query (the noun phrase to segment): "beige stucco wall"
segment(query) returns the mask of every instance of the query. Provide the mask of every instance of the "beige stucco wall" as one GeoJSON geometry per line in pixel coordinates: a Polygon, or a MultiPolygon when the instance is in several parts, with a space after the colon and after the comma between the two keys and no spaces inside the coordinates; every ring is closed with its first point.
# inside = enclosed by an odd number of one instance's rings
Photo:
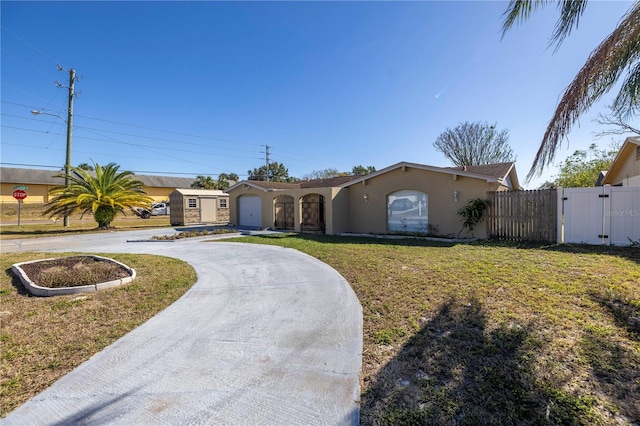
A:
{"type": "MultiPolygon", "coordinates": [[[[459,176],[455,180],[453,175],[411,168],[398,169],[353,185],[349,186],[349,232],[381,234],[387,233],[387,195],[402,190],[415,190],[428,194],[428,225],[436,226],[438,235],[457,235],[461,227],[461,221],[456,212],[471,199],[478,198],[486,199],[488,191],[494,191],[499,189],[499,185],[495,183],[489,183],[485,180],[459,176]],[[453,191],[458,191],[458,202],[454,201],[453,191]],[[368,197],[365,203],[365,193],[368,197]]],[[[474,232],[474,236],[481,238],[486,238],[485,226],[481,223],[474,232]]]]}
{"type": "Polygon", "coordinates": [[[605,182],[613,185],[632,186],[640,186],[640,159],[636,160],[636,150],[638,146],[629,142],[621,154],[622,161],[617,162],[607,174],[605,182]]]}
{"type": "Polygon", "coordinates": [[[339,188],[321,188],[295,189],[264,191],[259,189],[242,185],[229,192],[230,198],[230,223],[239,224],[239,219],[238,212],[239,198],[243,196],[259,196],[261,199],[261,210],[262,212],[261,223],[262,228],[275,228],[274,207],[274,201],[277,196],[285,194],[294,197],[294,230],[300,233],[302,217],[301,209],[302,197],[309,194],[319,194],[324,197],[325,217],[325,233],[330,235],[340,232],[345,232],[348,225],[348,198],[346,190],[339,188]]]}
{"type": "MultiPolygon", "coordinates": [[[[345,232],[383,234],[387,233],[387,195],[402,190],[416,190],[428,194],[428,224],[436,226],[438,235],[457,235],[462,223],[456,212],[471,199],[478,198],[487,199],[487,191],[508,190],[496,182],[489,183],[484,179],[480,179],[447,174],[406,167],[391,171],[345,188],[320,188],[275,190],[267,191],[242,185],[230,191],[230,223],[239,224],[238,208],[240,196],[259,196],[261,200],[262,217],[261,228],[274,228],[274,199],[280,195],[284,194],[294,196],[294,230],[300,232],[302,196],[309,194],[319,194],[325,196],[325,233],[329,235],[345,232]],[[458,191],[458,202],[454,201],[453,191],[458,191]],[[367,193],[366,203],[364,197],[367,193]]],[[[481,223],[474,232],[475,237],[486,238],[485,225],[481,223]]]]}

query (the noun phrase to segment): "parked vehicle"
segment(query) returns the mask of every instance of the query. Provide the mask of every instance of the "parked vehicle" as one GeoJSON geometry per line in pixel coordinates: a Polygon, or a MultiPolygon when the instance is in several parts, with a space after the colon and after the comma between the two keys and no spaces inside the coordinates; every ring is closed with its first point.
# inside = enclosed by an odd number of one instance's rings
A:
{"type": "Polygon", "coordinates": [[[148,209],[140,208],[142,207],[138,207],[134,208],[134,213],[138,216],[144,219],[149,219],[147,218],[151,217],[151,213],[148,209]]]}
{"type": "Polygon", "coordinates": [[[169,203],[165,202],[159,202],[161,203],[156,203],[152,205],[150,209],[141,208],[141,207],[134,208],[134,213],[138,216],[144,219],[148,219],[152,216],[156,216],[169,215],[170,213],[170,207],[169,203]]]}
{"type": "Polygon", "coordinates": [[[154,203],[151,208],[150,213],[153,216],[165,215],[169,215],[170,213],[170,207],[169,203],[163,202],[159,203],[154,203]]]}

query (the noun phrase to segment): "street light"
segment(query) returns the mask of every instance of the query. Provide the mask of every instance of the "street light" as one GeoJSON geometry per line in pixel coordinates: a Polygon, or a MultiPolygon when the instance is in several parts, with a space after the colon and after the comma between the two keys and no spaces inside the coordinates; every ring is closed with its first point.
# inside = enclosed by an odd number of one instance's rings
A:
{"type": "MultiPolygon", "coordinates": [[[[72,136],[72,106],[69,110],[68,119],[66,120],[58,115],[37,110],[32,110],[31,113],[33,115],[48,115],[56,117],[64,121],[67,125],[66,151],[65,170],[65,187],[69,187],[69,176],[71,165],[71,158],[72,136]]],[[[63,222],[64,227],[69,227],[69,216],[65,214],[63,222]]]]}

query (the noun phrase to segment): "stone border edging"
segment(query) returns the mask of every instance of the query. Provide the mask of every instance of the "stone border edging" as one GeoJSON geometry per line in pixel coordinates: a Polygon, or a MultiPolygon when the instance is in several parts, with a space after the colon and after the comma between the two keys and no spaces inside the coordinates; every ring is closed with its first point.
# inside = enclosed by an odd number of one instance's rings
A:
{"type": "Polygon", "coordinates": [[[18,277],[27,290],[34,295],[48,297],[52,296],[85,293],[90,293],[112,288],[132,282],[136,276],[136,271],[124,264],[113,259],[94,255],[81,255],[83,256],[115,263],[123,267],[130,273],[129,277],[119,279],[96,284],[72,287],[51,288],[40,286],[31,281],[21,267],[21,265],[58,259],[60,258],[51,258],[17,263],[12,266],[12,270],[18,277]]]}

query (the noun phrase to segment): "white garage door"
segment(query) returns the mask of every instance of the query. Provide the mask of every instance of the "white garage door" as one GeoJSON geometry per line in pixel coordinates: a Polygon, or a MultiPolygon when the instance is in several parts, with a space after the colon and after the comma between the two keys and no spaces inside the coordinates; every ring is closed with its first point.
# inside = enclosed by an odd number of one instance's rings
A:
{"type": "Polygon", "coordinates": [[[262,226],[261,215],[261,198],[258,196],[243,196],[239,198],[239,226],[256,227],[260,228],[262,226]]]}

